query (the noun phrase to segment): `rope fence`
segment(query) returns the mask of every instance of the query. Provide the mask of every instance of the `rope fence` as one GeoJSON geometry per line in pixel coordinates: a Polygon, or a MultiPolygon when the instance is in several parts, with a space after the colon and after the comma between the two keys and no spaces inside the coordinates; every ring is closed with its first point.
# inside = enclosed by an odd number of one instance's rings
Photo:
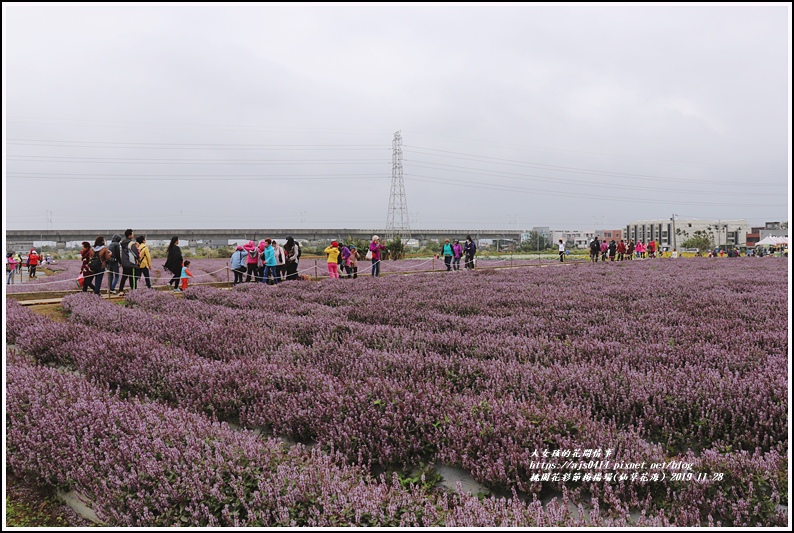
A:
{"type": "MultiPolygon", "coordinates": [[[[405,269],[384,269],[380,272],[380,276],[387,275],[441,272],[446,272],[446,265],[441,258],[433,258],[420,262],[405,269]],[[433,269],[427,269],[426,265],[433,263],[433,269]],[[439,268],[434,264],[439,260],[439,268]]],[[[475,270],[487,270],[501,268],[517,268],[529,266],[537,266],[538,263],[519,264],[513,265],[513,259],[490,259],[477,261],[477,266],[475,270]],[[500,263],[510,263],[510,266],[493,266],[500,263]],[[482,266],[482,261],[487,261],[490,265],[482,266]]],[[[92,278],[110,273],[119,278],[117,282],[125,277],[132,287],[133,282],[137,283],[145,280],[144,275],[136,270],[132,275],[121,272],[117,273],[110,270],[94,274],[82,275],[83,284],[89,283],[92,278]]],[[[326,268],[321,271],[316,259],[315,264],[298,270],[293,274],[298,275],[314,272],[312,279],[319,280],[332,278],[326,268]]],[[[230,278],[233,271],[228,263],[222,267],[212,271],[194,275],[188,279],[194,280],[209,277],[225,271],[227,272],[227,281],[220,280],[216,277],[216,283],[226,283],[233,285],[230,278]]],[[[79,282],[79,277],[62,279],[46,282],[35,283],[34,287],[42,287],[73,282],[79,282]]],[[[365,276],[370,276],[373,262],[365,260],[359,263],[358,275],[365,276]]],[[[172,281],[166,283],[152,283],[151,288],[155,289],[168,287],[172,285],[172,281]]],[[[390,266],[389,261],[380,260],[373,263],[382,266],[390,266]]],[[[347,272],[339,270],[339,279],[347,278],[347,272]]],[[[103,289],[110,295],[110,281],[103,289]]],[[[255,282],[263,282],[261,276],[254,275],[255,282]]],[[[178,280],[182,277],[172,276],[170,280],[178,280]]],[[[286,276],[279,276],[280,281],[286,281],[286,276]]],[[[459,271],[468,270],[464,266],[460,266],[459,271]]]]}

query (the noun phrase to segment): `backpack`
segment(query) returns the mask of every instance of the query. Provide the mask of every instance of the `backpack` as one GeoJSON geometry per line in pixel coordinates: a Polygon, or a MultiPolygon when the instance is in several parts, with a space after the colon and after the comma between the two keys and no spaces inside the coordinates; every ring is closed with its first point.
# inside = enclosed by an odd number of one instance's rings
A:
{"type": "Polygon", "coordinates": [[[133,244],[134,243],[130,242],[127,247],[127,252],[128,256],[127,256],[130,263],[136,266],[138,265],[138,258],[137,258],[133,249],[133,244]]]}
{"type": "Polygon", "coordinates": [[[95,251],[90,261],[88,266],[92,273],[96,274],[100,273],[104,271],[99,253],[95,251]]]}

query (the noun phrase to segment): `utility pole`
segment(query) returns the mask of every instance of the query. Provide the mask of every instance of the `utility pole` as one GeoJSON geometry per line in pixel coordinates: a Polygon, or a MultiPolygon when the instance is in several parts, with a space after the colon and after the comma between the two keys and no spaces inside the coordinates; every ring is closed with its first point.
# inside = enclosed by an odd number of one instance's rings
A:
{"type": "Polygon", "coordinates": [[[677,249],[676,235],[675,220],[678,215],[673,213],[672,217],[672,221],[673,241],[673,249],[677,249]]]}
{"type": "Polygon", "coordinates": [[[386,228],[386,239],[391,240],[396,236],[400,236],[403,241],[407,241],[410,237],[410,226],[403,175],[403,157],[401,132],[397,131],[394,135],[393,144],[393,160],[392,177],[386,228]]]}

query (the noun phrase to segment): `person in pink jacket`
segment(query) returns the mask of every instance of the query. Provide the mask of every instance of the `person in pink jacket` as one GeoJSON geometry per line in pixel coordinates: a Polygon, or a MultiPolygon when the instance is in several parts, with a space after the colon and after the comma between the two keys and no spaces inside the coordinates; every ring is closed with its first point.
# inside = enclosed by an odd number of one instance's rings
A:
{"type": "Polygon", "coordinates": [[[642,241],[638,241],[635,248],[636,249],[637,257],[640,258],[644,258],[645,248],[645,246],[642,241]]]}
{"type": "Polygon", "coordinates": [[[371,277],[378,277],[380,273],[381,252],[386,249],[386,246],[381,243],[379,237],[376,235],[374,235],[369,247],[371,253],[372,269],[371,277]]]}
{"type": "Polygon", "coordinates": [[[609,246],[605,238],[601,243],[600,249],[601,255],[601,260],[602,262],[606,261],[607,254],[609,246]]]}
{"type": "Polygon", "coordinates": [[[251,281],[252,273],[255,281],[258,275],[257,270],[258,251],[252,239],[248,241],[249,242],[242,247],[247,253],[246,265],[247,273],[245,282],[247,283],[251,281]]]}
{"type": "Polygon", "coordinates": [[[7,283],[8,285],[12,284],[14,275],[16,271],[17,262],[12,252],[7,253],[7,283]]]}

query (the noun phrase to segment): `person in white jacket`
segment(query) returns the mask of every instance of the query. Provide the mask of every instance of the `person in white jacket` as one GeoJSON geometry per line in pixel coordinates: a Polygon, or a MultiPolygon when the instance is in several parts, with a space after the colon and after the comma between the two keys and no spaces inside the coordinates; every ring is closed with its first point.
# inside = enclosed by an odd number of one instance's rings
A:
{"type": "Polygon", "coordinates": [[[275,273],[276,283],[280,282],[282,278],[286,279],[286,254],[284,250],[278,243],[274,238],[272,241],[272,247],[273,247],[276,259],[276,266],[275,273]]]}

